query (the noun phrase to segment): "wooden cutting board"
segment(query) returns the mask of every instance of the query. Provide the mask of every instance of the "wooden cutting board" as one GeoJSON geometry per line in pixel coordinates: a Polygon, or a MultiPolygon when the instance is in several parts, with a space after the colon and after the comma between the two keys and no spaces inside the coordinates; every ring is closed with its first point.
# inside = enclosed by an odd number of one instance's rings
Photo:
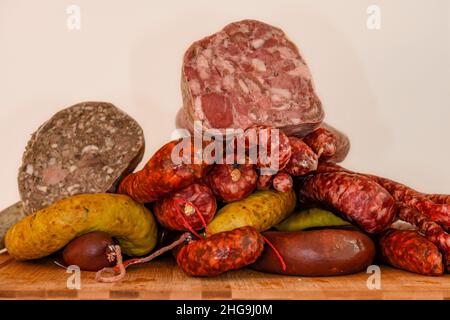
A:
{"type": "Polygon", "coordinates": [[[121,282],[112,284],[95,282],[93,272],[81,272],[81,286],[80,290],[67,288],[67,281],[73,274],[56,265],[51,258],[30,262],[18,262],[6,254],[0,256],[0,299],[450,299],[450,275],[439,277],[430,277],[418,275],[384,266],[381,269],[381,289],[368,290],[367,285],[369,274],[363,272],[347,276],[314,278],[283,276],[262,273],[247,269],[231,272],[212,278],[191,278],[184,275],[169,256],[142,266],[134,266],[129,269],[125,278],[121,282]]]}

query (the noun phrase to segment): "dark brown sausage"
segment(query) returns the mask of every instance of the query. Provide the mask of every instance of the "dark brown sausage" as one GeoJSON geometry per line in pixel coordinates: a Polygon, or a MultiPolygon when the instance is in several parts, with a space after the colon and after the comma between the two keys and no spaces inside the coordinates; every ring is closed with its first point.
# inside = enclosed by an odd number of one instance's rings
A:
{"type": "Polygon", "coordinates": [[[252,227],[242,227],[231,231],[221,232],[204,239],[193,241],[182,247],[175,253],[176,257],[177,263],[184,272],[190,276],[215,276],[231,270],[239,269],[253,263],[261,254],[264,248],[264,240],[260,233],[252,227]]]}
{"type": "Polygon", "coordinates": [[[373,261],[375,254],[375,247],[371,239],[359,231],[332,229],[322,229],[320,230],[290,232],[265,232],[263,234],[274,246],[284,260],[286,265],[286,270],[283,270],[279,260],[275,253],[271,248],[267,246],[260,258],[251,267],[260,271],[280,274],[304,276],[331,276],[355,273],[366,269],[373,261]]]}
{"type": "Polygon", "coordinates": [[[153,207],[153,210],[158,221],[161,225],[171,230],[188,231],[190,227],[197,231],[206,227],[196,211],[196,207],[202,216],[205,223],[209,223],[213,218],[217,208],[216,200],[210,188],[204,185],[198,184],[193,184],[155,203],[153,207]],[[186,220],[187,226],[184,220],[186,220]]]}
{"type": "Polygon", "coordinates": [[[257,172],[252,164],[217,164],[209,174],[206,179],[207,182],[218,199],[224,202],[238,201],[246,197],[254,191],[256,187],[258,178],[257,172]]]}
{"type": "Polygon", "coordinates": [[[115,243],[112,237],[108,233],[97,231],[82,235],[73,240],[67,245],[63,251],[63,258],[64,262],[67,266],[76,265],[83,271],[97,271],[106,267],[111,267],[115,265],[116,259],[114,247],[115,243]]]}
{"type": "Polygon", "coordinates": [[[284,170],[293,176],[301,176],[316,170],[318,163],[318,157],[316,153],[306,144],[300,139],[295,137],[289,137],[289,140],[291,148],[291,156],[290,160],[286,166],[284,170]]]}
{"type": "Polygon", "coordinates": [[[312,174],[306,177],[301,180],[298,188],[299,200],[304,203],[316,203],[333,208],[342,214],[344,218],[354,222],[365,231],[369,233],[377,233],[383,231],[392,223],[396,213],[395,202],[391,195],[383,188],[369,178],[354,174],[350,174],[345,172],[334,172],[330,173],[324,173],[312,174]]]}
{"type": "Polygon", "coordinates": [[[438,249],[433,243],[414,231],[404,230],[396,230],[390,229],[379,239],[379,243],[381,255],[386,262],[391,265],[398,268],[409,271],[425,275],[442,275],[444,271],[442,256],[438,249]]]}

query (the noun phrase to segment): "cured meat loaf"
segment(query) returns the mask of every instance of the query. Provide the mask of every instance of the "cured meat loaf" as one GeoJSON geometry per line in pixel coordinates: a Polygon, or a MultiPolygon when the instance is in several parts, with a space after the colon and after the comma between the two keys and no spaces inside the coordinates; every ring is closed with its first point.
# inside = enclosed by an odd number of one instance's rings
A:
{"type": "Polygon", "coordinates": [[[117,182],[126,174],[131,173],[142,159],[145,145],[143,131],[137,122],[128,115],[110,103],[100,102],[83,102],[59,111],[33,134],[25,150],[18,177],[19,189],[25,212],[32,213],[59,200],[76,194],[110,192],[115,191],[117,182]]]}
{"type": "Polygon", "coordinates": [[[244,20],[229,24],[220,31],[192,44],[184,55],[181,86],[182,90],[184,114],[180,111],[177,122],[179,127],[189,127],[191,120],[201,120],[203,129],[214,128],[240,128],[245,129],[253,125],[263,125],[282,129],[286,134],[304,136],[320,125],[324,117],[324,113],[321,102],[316,94],[311,74],[297,47],[288,39],[282,30],[262,22],[251,20],[244,20]]]}

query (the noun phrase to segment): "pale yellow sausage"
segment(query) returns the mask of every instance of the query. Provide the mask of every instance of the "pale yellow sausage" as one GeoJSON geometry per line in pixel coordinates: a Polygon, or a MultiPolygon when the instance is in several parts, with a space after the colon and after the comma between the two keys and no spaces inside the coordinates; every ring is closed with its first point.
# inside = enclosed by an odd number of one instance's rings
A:
{"type": "Polygon", "coordinates": [[[272,190],[267,190],[263,191],[257,191],[246,198],[242,200],[230,203],[221,209],[207,227],[210,234],[226,231],[245,226],[251,226],[255,228],[259,231],[264,231],[279,223],[292,213],[296,205],[296,197],[294,191],[284,192],[280,192],[272,190]]]}
{"type": "Polygon", "coordinates": [[[146,254],[155,247],[157,239],[157,227],[152,213],[142,205],[137,203],[126,195],[105,194],[82,194],[61,200],[24,218],[9,229],[5,237],[5,245],[10,255],[19,260],[38,259],[49,255],[63,248],[68,242],[81,235],[94,231],[102,231],[106,232],[118,240],[124,254],[132,256],[138,256],[146,254]]]}

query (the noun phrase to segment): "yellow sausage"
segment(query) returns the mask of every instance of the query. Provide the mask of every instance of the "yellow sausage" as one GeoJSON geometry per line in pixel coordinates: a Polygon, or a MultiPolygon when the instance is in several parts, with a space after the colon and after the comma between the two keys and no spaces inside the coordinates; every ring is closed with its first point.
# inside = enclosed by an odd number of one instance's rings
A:
{"type": "Polygon", "coordinates": [[[255,228],[259,231],[264,231],[279,223],[291,213],[292,213],[296,205],[296,197],[294,191],[284,192],[279,192],[272,190],[265,190],[263,191],[257,191],[246,198],[242,200],[231,203],[225,206],[218,212],[213,220],[207,226],[209,234],[232,230],[244,226],[251,226],[255,228]]]}
{"type": "Polygon", "coordinates": [[[332,212],[318,208],[311,208],[309,209],[305,209],[298,211],[296,211],[292,214],[286,219],[277,225],[274,226],[275,229],[279,231],[297,231],[311,228],[324,227],[339,226],[350,225],[350,223],[333,214],[332,212]]]}
{"type": "Polygon", "coordinates": [[[10,255],[19,260],[38,259],[49,255],[63,248],[68,242],[81,235],[94,231],[104,231],[117,239],[124,255],[137,256],[147,254],[155,247],[157,239],[157,227],[151,211],[125,195],[109,194],[82,194],[61,200],[24,218],[9,229],[5,237],[5,245],[10,255]]]}

